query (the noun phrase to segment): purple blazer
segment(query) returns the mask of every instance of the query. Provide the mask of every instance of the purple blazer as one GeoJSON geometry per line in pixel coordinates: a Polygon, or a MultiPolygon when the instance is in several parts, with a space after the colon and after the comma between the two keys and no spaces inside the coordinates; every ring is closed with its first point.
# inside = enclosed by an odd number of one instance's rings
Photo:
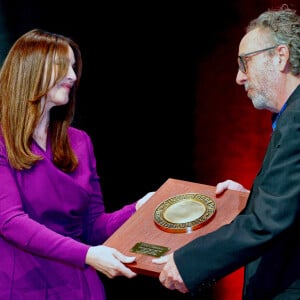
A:
{"type": "Polygon", "coordinates": [[[69,134],[71,145],[79,160],[79,166],[73,173],[67,174],[57,169],[53,164],[50,144],[48,140],[46,151],[42,150],[35,142],[31,145],[33,152],[43,156],[42,160],[29,170],[17,171],[11,168],[8,162],[6,150],[2,136],[0,136],[0,299],[25,300],[63,300],[67,299],[80,300],[105,299],[105,291],[96,270],[85,264],[85,259],[89,246],[101,244],[122,224],[135,212],[135,203],[125,206],[121,209],[112,213],[105,212],[101,189],[96,169],[96,162],[93,147],[89,136],[83,131],[73,128],[69,128],[69,134]]]}

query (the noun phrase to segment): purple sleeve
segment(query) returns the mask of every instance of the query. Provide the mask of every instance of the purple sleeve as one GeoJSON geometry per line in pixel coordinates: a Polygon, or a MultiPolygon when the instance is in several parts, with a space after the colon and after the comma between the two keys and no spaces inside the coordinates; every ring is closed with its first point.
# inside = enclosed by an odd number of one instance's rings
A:
{"type": "Polygon", "coordinates": [[[95,223],[96,235],[99,239],[100,236],[101,240],[97,242],[102,243],[111,235],[136,211],[135,208],[135,204],[131,204],[125,206],[119,210],[115,211],[111,213],[105,213],[98,217],[95,223]]]}

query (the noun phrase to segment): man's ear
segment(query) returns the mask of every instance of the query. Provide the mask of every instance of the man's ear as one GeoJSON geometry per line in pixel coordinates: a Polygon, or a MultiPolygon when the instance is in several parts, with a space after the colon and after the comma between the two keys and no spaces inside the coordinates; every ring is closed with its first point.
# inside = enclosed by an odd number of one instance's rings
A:
{"type": "Polygon", "coordinates": [[[287,70],[288,66],[289,58],[290,54],[289,49],[286,45],[282,44],[282,45],[277,46],[276,51],[277,49],[278,57],[278,67],[280,68],[280,72],[281,71],[287,70]]]}

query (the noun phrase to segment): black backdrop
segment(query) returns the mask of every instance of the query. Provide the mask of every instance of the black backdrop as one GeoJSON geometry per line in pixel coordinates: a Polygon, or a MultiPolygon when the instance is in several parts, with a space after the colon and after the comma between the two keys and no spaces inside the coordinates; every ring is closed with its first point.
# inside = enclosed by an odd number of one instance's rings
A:
{"type": "Polygon", "coordinates": [[[2,13],[2,36],[3,54],[16,38],[28,30],[37,27],[71,36],[79,45],[83,56],[83,76],[78,97],[77,113],[74,125],[86,130],[93,137],[98,164],[99,173],[108,210],[113,210],[142,196],[149,191],[155,190],[170,177],[195,181],[194,162],[194,110],[198,64],[218,41],[218,31],[237,18],[229,4],[218,4],[218,9],[213,11],[214,4],[207,3],[199,8],[187,5],[138,4],[106,4],[84,1],[79,6],[73,1],[53,1],[46,3],[36,0],[1,0],[0,5],[2,13]],[[207,12],[213,14],[210,22],[203,21],[207,12]]]}
{"type": "MultiPolygon", "coordinates": [[[[2,18],[1,39],[3,56],[14,40],[26,31],[36,27],[70,36],[80,45],[83,57],[83,76],[78,97],[77,113],[74,125],[86,130],[93,138],[101,183],[107,210],[112,211],[156,189],[171,177],[185,180],[196,181],[194,166],[194,145],[195,141],[194,122],[194,114],[198,65],[220,40],[220,32],[239,18],[234,9],[235,0],[216,4],[212,2],[199,5],[181,4],[144,3],[131,4],[126,2],[105,4],[94,1],[83,1],[79,4],[74,1],[2,0],[0,4],[2,18]]],[[[121,295],[133,299],[181,299],[189,297],[165,289],[158,283],[157,279],[140,277],[130,280],[119,278],[110,280],[100,275],[105,283],[109,300],[116,299],[121,295]]]]}

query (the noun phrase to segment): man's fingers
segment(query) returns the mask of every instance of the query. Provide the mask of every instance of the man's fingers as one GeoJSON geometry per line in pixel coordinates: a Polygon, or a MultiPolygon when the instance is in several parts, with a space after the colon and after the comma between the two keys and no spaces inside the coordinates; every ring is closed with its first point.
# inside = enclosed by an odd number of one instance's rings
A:
{"type": "Polygon", "coordinates": [[[152,260],[153,263],[158,264],[163,264],[167,262],[168,258],[168,256],[161,256],[161,257],[153,259],[152,260]]]}

